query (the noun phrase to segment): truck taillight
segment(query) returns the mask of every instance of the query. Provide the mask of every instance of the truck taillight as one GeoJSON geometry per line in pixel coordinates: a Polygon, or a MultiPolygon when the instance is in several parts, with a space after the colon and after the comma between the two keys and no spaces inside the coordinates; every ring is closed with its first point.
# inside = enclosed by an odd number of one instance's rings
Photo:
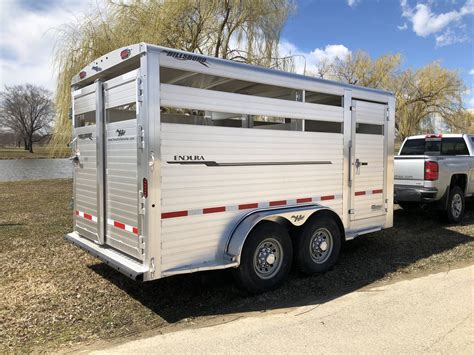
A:
{"type": "Polygon", "coordinates": [[[84,79],[86,76],[87,75],[85,71],[81,71],[79,74],[80,79],[84,79]]]}
{"type": "Polygon", "coordinates": [[[439,167],[437,162],[431,161],[425,161],[425,165],[424,180],[433,181],[437,180],[439,176],[439,167]]]}
{"type": "Polygon", "coordinates": [[[148,197],[148,183],[146,178],[143,178],[143,197],[146,198],[148,197]]]}

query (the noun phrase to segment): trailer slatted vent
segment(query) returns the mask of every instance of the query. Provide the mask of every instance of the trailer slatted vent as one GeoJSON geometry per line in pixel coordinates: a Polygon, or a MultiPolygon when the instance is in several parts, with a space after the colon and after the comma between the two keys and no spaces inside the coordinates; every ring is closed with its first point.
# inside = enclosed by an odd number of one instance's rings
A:
{"type": "Polygon", "coordinates": [[[262,97],[273,98],[282,100],[297,101],[342,107],[343,100],[341,96],[324,93],[310,92],[306,92],[302,89],[296,89],[247,81],[228,78],[212,75],[195,72],[191,72],[172,68],[160,67],[160,77],[161,83],[225,92],[262,97]]]}

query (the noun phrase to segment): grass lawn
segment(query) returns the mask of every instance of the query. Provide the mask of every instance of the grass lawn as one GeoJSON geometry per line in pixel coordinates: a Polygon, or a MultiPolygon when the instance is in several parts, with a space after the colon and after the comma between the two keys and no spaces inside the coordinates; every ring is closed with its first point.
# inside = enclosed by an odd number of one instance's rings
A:
{"type": "Polygon", "coordinates": [[[0,147],[0,160],[5,159],[31,159],[54,158],[60,158],[69,157],[70,153],[65,149],[63,153],[58,153],[51,155],[49,151],[47,146],[34,146],[33,151],[35,152],[30,153],[22,148],[10,147],[0,147]]]}
{"type": "Polygon", "coordinates": [[[347,244],[342,252],[340,260],[333,270],[322,275],[307,277],[294,270],[289,279],[280,289],[258,296],[247,296],[235,288],[229,271],[184,275],[142,284],[130,280],[65,241],[63,235],[72,230],[72,211],[69,207],[72,187],[71,180],[36,181],[0,183],[0,258],[2,267],[0,277],[0,352],[19,352],[65,350],[100,340],[116,341],[151,330],[155,333],[180,328],[197,327],[222,322],[230,317],[243,316],[256,311],[264,317],[266,312],[279,310],[288,307],[322,303],[376,282],[384,282],[452,268],[474,262],[474,203],[470,203],[463,224],[455,226],[444,225],[431,213],[423,212],[411,214],[399,209],[395,211],[395,228],[361,237],[347,244]]]}

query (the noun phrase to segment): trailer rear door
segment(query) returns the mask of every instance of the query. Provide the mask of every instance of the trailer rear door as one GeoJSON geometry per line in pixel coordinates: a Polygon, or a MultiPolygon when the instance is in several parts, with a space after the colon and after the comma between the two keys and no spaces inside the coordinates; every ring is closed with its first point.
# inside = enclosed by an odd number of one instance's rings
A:
{"type": "Polygon", "coordinates": [[[385,200],[386,202],[386,184],[387,178],[386,174],[387,158],[387,106],[382,104],[353,100],[352,103],[352,133],[351,156],[351,206],[350,213],[352,221],[385,215],[386,211],[385,200]]]}
{"type": "Polygon", "coordinates": [[[139,260],[143,259],[143,241],[140,235],[141,213],[139,206],[141,195],[138,172],[140,149],[139,134],[141,130],[137,125],[137,98],[136,79],[138,70],[135,70],[105,82],[98,82],[77,92],[74,98],[76,150],[79,158],[75,166],[75,206],[76,211],[75,226],[80,235],[110,247],[139,260]]]}
{"type": "Polygon", "coordinates": [[[101,141],[98,138],[98,128],[96,124],[97,116],[97,93],[100,89],[98,84],[93,84],[73,92],[74,127],[73,136],[73,148],[75,153],[74,166],[74,181],[73,185],[74,195],[74,225],[79,234],[100,244],[103,244],[103,234],[100,223],[101,217],[100,203],[101,197],[100,191],[101,187],[101,169],[99,165],[100,161],[97,158],[99,154],[101,141]]]}
{"type": "Polygon", "coordinates": [[[105,240],[106,244],[126,254],[138,259],[143,259],[143,245],[139,231],[140,217],[139,203],[141,198],[138,171],[139,140],[138,138],[141,131],[137,125],[137,89],[136,85],[137,69],[129,73],[119,76],[104,83],[105,127],[105,193],[106,235],[105,240]]]}

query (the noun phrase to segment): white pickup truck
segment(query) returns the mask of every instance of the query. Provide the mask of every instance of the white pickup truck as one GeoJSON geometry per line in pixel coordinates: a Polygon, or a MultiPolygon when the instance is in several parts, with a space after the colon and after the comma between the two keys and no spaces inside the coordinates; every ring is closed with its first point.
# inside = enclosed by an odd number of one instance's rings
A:
{"type": "Polygon", "coordinates": [[[463,218],[466,198],[474,195],[474,135],[464,134],[451,134],[441,135],[429,134],[408,137],[403,143],[398,156],[395,156],[394,168],[395,174],[394,199],[403,209],[410,209],[425,205],[435,207],[450,223],[457,223],[463,218]]]}

